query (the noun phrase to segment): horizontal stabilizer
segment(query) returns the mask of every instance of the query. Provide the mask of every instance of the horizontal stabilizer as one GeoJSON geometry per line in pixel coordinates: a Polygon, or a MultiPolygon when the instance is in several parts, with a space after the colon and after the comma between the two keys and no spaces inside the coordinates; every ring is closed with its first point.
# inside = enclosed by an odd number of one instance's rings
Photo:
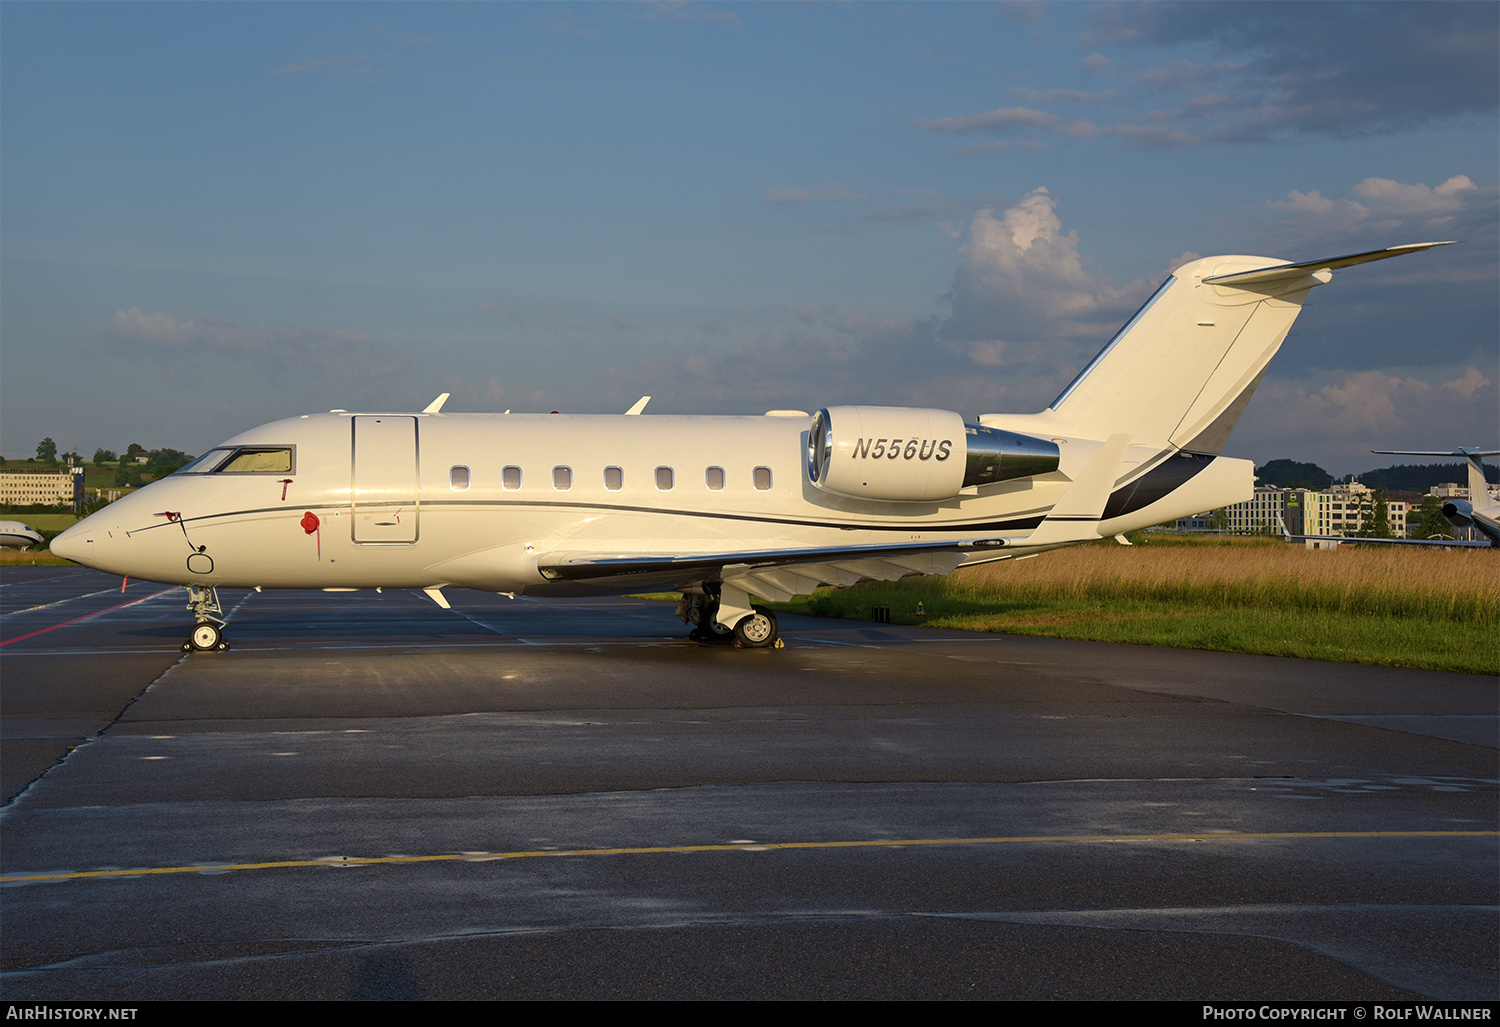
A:
{"type": "Polygon", "coordinates": [[[1203,278],[1204,283],[1224,285],[1246,285],[1281,281],[1303,277],[1322,271],[1330,271],[1451,244],[1455,241],[1441,241],[1402,245],[1354,254],[1303,262],[1274,265],[1269,267],[1203,278]]]}
{"type": "Polygon", "coordinates": [[[1417,455],[1442,457],[1446,456],[1463,458],[1500,456],[1500,450],[1483,451],[1473,448],[1462,448],[1449,451],[1387,451],[1371,450],[1373,454],[1388,455],[1417,455]]]}

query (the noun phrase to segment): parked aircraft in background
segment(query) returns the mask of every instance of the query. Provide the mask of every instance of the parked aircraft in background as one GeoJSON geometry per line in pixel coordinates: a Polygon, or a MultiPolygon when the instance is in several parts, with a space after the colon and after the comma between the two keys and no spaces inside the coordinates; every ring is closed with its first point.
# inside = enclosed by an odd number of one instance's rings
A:
{"type": "Polygon", "coordinates": [[[9,548],[18,547],[24,551],[32,545],[40,544],[43,540],[42,534],[19,521],[0,521],[0,548],[9,548]]]}
{"type": "Polygon", "coordinates": [[[1463,447],[1452,451],[1371,451],[1383,455],[1454,456],[1465,458],[1467,465],[1469,500],[1449,499],[1442,507],[1443,516],[1452,525],[1459,528],[1472,527],[1488,539],[1488,545],[1500,547],[1500,505],[1490,497],[1481,458],[1500,456],[1500,450],[1481,451],[1475,447],[1463,447]]]}
{"type": "Polygon", "coordinates": [[[1480,457],[1500,455],[1500,451],[1482,451],[1473,446],[1451,451],[1370,451],[1383,455],[1459,456],[1467,459],[1470,500],[1449,500],[1442,508],[1443,517],[1456,528],[1474,528],[1486,537],[1483,541],[1447,538],[1384,538],[1365,536],[1340,536],[1291,534],[1283,521],[1281,527],[1282,538],[1289,542],[1339,545],[1344,543],[1386,545],[1431,546],[1458,548],[1500,547],[1500,505],[1490,501],[1480,457]],[[1471,500],[1481,496],[1477,509],[1471,500]]]}
{"type": "Polygon", "coordinates": [[[1246,499],[1254,493],[1252,463],[1218,456],[1312,288],[1330,281],[1334,270],[1445,245],[1434,241],[1294,264],[1255,256],[1213,256],[1180,266],[1044,411],[1034,414],[986,414],[973,421],[940,409],[832,405],[815,414],[775,410],[765,416],[641,416],[644,400],[623,416],[445,414],[443,395],[419,413],[334,411],[273,422],[233,437],[172,475],[114,502],[54,539],[52,552],[99,570],[186,586],[196,622],[185,648],[225,648],[216,587],[421,589],[446,608],[448,587],[541,595],[678,590],[698,634],[757,647],[777,642],[776,616],[750,598],[783,601],[817,587],[949,572],[959,566],[1017,557],[1118,534],[1246,499]]]}

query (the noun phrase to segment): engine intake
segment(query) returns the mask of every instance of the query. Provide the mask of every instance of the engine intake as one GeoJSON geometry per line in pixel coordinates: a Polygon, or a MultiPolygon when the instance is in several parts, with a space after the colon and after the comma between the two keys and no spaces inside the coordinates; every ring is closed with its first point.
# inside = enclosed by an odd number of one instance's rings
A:
{"type": "Polygon", "coordinates": [[[963,488],[1032,476],[1058,469],[1059,447],[1050,441],[964,422],[958,413],[937,409],[845,406],[821,409],[813,418],[808,439],[807,470],[810,482],[824,491],[847,497],[900,502],[930,502],[956,498],[963,488]]]}

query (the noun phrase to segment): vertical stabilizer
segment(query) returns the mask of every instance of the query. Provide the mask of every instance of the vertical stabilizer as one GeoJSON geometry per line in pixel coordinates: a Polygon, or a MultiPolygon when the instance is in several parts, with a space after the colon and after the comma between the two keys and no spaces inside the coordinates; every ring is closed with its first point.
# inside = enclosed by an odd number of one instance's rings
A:
{"type": "Polygon", "coordinates": [[[1120,432],[1131,434],[1137,444],[1211,454],[1220,452],[1313,287],[1329,282],[1335,269],[1423,250],[1446,243],[1423,243],[1294,264],[1263,257],[1237,255],[1205,258],[1181,266],[1050,405],[1058,430],[1077,437],[1104,438],[1120,432]]]}

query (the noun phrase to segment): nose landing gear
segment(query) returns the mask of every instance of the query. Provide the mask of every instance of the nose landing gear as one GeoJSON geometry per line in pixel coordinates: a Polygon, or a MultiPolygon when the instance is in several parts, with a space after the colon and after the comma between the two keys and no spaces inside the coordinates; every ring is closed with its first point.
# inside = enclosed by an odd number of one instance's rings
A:
{"type": "Polygon", "coordinates": [[[193,612],[196,622],[188,638],[182,645],[182,652],[204,651],[226,651],[230,644],[223,637],[223,628],[226,623],[217,596],[216,589],[196,586],[187,586],[189,594],[187,609],[193,612]]]}

